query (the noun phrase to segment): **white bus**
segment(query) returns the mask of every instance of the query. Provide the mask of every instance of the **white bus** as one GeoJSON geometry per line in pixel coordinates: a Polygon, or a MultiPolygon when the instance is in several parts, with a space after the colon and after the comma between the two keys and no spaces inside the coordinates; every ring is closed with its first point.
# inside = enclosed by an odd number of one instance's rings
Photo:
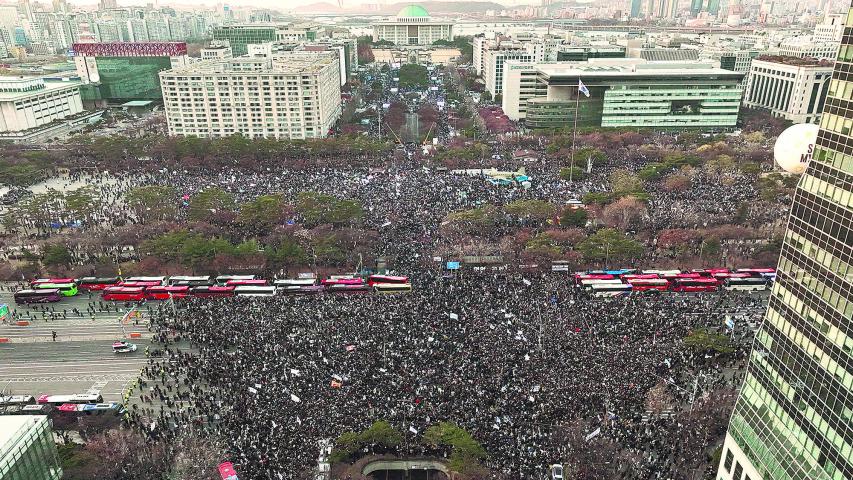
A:
{"type": "Polygon", "coordinates": [[[234,290],[234,294],[237,296],[275,296],[278,289],[274,286],[245,285],[237,285],[234,290]]]}
{"type": "Polygon", "coordinates": [[[624,285],[620,279],[616,278],[614,279],[584,279],[580,280],[580,287],[587,291],[591,290],[594,285],[624,285]]]}
{"type": "Polygon", "coordinates": [[[152,277],[144,276],[140,276],[136,277],[132,277],[124,279],[124,282],[159,282],[162,286],[166,281],[167,277],[163,276],[150,276],[152,277]]]}
{"type": "Polygon", "coordinates": [[[168,280],[168,285],[173,286],[182,285],[191,286],[209,286],[214,284],[212,276],[171,276],[168,280]]]}
{"type": "Polygon", "coordinates": [[[288,287],[295,286],[293,287],[311,286],[316,284],[316,279],[312,278],[308,278],[304,279],[275,279],[272,284],[277,287],[288,287]]]}
{"type": "Polygon", "coordinates": [[[632,290],[632,286],[629,284],[621,284],[623,283],[616,284],[609,283],[605,284],[595,284],[591,285],[592,294],[597,297],[603,297],[626,296],[631,294],[632,290]]]}
{"type": "Polygon", "coordinates": [[[216,277],[216,285],[226,285],[229,280],[253,280],[257,277],[254,275],[221,275],[216,277]]]}
{"type": "Polygon", "coordinates": [[[768,279],[759,277],[746,277],[742,278],[736,277],[724,279],[723,289],[730,291],[763,291],[767,289],[768,285],[768,279]]]}

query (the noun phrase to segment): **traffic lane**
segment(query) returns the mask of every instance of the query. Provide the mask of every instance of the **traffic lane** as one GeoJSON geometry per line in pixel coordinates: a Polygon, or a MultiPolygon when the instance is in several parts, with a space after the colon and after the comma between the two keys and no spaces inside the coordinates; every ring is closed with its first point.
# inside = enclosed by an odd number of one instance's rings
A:
{"type": "Polygon", "coordinates": [[[120,401],[127,385],[137,378],[139,371],[146,362],[144,351],[147,342],[139,345],[137,352],[126,354],[116,354],[112,352],[111,342],[88,341],[86,342],[66,342],[54,344],[29,344],[25,346],[10,344],[0,345],[0,389],[17,394],[61,394],[84,393],[94,389],[103,396],[106,401],[120,401]]]}

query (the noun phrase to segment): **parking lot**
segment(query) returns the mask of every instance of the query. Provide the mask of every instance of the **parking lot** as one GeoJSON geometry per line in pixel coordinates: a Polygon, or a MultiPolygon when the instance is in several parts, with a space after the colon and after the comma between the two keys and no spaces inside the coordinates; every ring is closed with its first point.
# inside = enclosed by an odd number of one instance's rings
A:
{"type": "Polygon", "coordinates": [[[6,323],[0,325],[0,338],[7,340],[0,344],[0,391],[6,394],[65,394],[95,392],[100,393],[107,402],[121,400],[123,391],[136,377],[145,360],[145,348],[149,342],[145,309],[122,324],[122,320],[129,308],[123,305],[110,305],[111,311],[86,312],[89,305],[98,308],[97,295],[90,299],[87,294],[64,299],[59,303],[29,306],[16,306],[11,293],[3,290],[0,294],[0,304],[5,303],[23,319],[29,311],[28,325],[18,325],[8,317],[6,323]],[[136,352],[116,355],[112,350],[112,342],[126,338],[140,346],[136,352]],[[140,338],[130,339],[131,334],[139,334],[140,338]],[[84,315],[74,314],[75,308],[84,315]],[[58,318],[50,319],[51,313],[58,318]]]}

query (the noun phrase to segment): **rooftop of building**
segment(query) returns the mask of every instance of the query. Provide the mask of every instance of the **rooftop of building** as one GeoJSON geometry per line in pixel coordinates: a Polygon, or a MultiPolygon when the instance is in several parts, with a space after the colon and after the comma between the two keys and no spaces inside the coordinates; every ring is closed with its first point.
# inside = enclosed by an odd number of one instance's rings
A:
{"type": "Polygon", "coordinates": [[[0,417],[0,458],[3,458],[14,445],[22,435],[25,432],[40,422],[46,421],[47,417],[42,415],[4,415],[0,417]]]}
{"type": "Polygon", "coordinates": [[[339,61],[333,55],[316,52],[287,52],[279,54],[275,54],[271,57],[243,57],[228,59],[217,59],[198,62],[170,70],[162,73],[182,74],[253,73],[283,73],[287,74],[304,73],[316,73],[329,64],[339,61]]]}
{"type": "Polygon", "coordinates": [[[613,58],[611,59],[593,59],[583,62],[570,62],[542,63],[536,65],[536,70],[549,77],[610,76],[616,77],[630,75],[658,76],[663,77],[679,77],[688,73],[692,75],[724,76],[742,76],[743,74],[723,69],[718,66],[716,62],[698,61],[651,61],[635,58],[613,58]]]}
{"type": "Polygon", "coordinates": [[[802,58],[793,56],[775,55],[761,55],[754,60],[792,66],[807,67],[827,67],[831,68],[834,64],[834,60],[824,59],[819,60],[814,58],[808,57],[802,58]]]}
{"type": "Polygon", "coordinates": [[[70,87],[78,87],[82,82],[78,79],[66,78],[32,77],[0,77],[0,101],[12,101],[70,87]]]}

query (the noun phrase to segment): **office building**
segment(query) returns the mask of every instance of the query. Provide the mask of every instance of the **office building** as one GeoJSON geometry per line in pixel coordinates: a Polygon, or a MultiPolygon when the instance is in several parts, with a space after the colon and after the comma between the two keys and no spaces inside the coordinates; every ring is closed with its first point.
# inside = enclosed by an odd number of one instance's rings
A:
{"type": "Polygon", "coordinates": [[[781,117],[796,123],[817,123],[822,112],[833,70],[832,62],[779,56],[763,56],[753,60],[746,84],[743,103],[745,107],[769,110],[773,115],[781,117]]]}
{"type": "Polygon", "coordinates": [[[532,63],[542,59],[523,49],[519,50],[490,50],[486,52],[485,57],[483,75],[485,82],[485,88],[493,97],[502,94],[503,88],[504,65],[507,60],[514,60],[518,62],[528,62],[532,63]]]}
{"type": "Polygon", "coordinates": [[[119,42],[117,43],[78,43],[73,45],[73,55],[78,74],[84,84],[81,88],[84,101],[102,105],[108,103],[123,103],[130,100],[159,100],[161,96],[158,73],[163,70],[185,65],[187,61],[186,42],[143,42],[131,43],[119,42]]]}
{"type": "MultiPolygon", "coordinates": [[[[847,78],[853,59],[844,53],[853,47],[850,37],[846,35],[841,46],[842,53],[837,60],[812,158],[795,192],[766,316],[755,338],[745,377],[723,446],[717,480],[845,480],[853,478],[853,314],[853,170],[853,112],[846,107],[853,99],[853,89],[847,78]]],[[[846,29],[853,27],[852,8],[846,20],[846,29]]]]}
{"type": "Polygon", "coordinates": [[[511,120],[523,120],[528,128],[562,128],[572,125],[577,105],[578,126],[623,127],[645,127],[683,129],[727,129],[736,127],[742,90],[739,84],[744,74],[720,69],[712,62],[651,62],[640,59],[599,59],[586,62],[552,63],[533,64],[534,72],[512,61],[505,72],[502,107],[511,120]],[[590,91],[590,97],[577,97],[579,78],[590,91]]]}
{"type": "Polygon", "coordinates": [[[231,25],[218,27],[213,30],[213,40],[227,40],[231,47],[234,56],[239,56],[246,55],[248,50],[246,45],[272,42],[276,40],[276,28],[274,25],[262,24],[247,24],[243,25],[231,25]]]}
{"type": "Polygon", "coordinates": [[[453,22],[447,21],[440,21],[432,19],[427,11],[423,7],[416,5],[409,5],[402,9],[393,20],[373,23],[373,42],[384,40],[389,41],[397,45],[432,45],[435,41],[442,40],[449,41],[453,40],[453,22]]]}
{"type": "Polygon", "coordinates": [[[803,58],[826,59],[833,59],[837,56],[838,42],[817,42],[813,36],[799,36],[787,38],[780,43],[778,54],[784,56],[803,58]]]}
{"type": "Polygon", "coordinates": [[[641,18],[641,12],[642,0],[631,0],[630,7],[630,18],[641,18]]]}
{"type": "Polygon", "coordinates": [[[170,135],[208,137],[220,137],[240,134],[249,138],[285,138],[300,139],[325,137],[341,113],[340,67],[336,55],[301,52],[294,52],[268,57],[241,57],[228,60],[200,62],[160,73],[165,111],[170,135]]]}
{"type": "Polygon", "coordinates": [[[613,46],[599,47],[581,46],[583,47],[569,46],[560,46],[552,50],[557,55],[550,55],[551,52],[546,52],[544,61],[555,61],[559,62],[568,61],[586,61],[590,59],[605,58],[626,58],[626,48],[614,45],[613,46]]]}
{"type": "Polygon", "coordinates": [[[8,415],[0,417],[0,478],[14,480],[58,480],[62,478],[63,472],[59,462],[57,451],[48,417],[43,415],[8,415]]]}
{"type": "Polygon", "coordinates": [[[51,81],[38,77],[23,78],[17,77],[0,77],[0,132],[18,132],[37,128],[55,121],[76,115],[84,111],[79,89],[80,82],[72,80],[58,81],[51,81]]]}
{"type": "Polygon", "coordinates": [[[844,15],[838,14],[826,14],[821,23],[816,24],[813,37],[815,42],[830,42],[837,45],[841,41],[844,31],[844,15]]]}

